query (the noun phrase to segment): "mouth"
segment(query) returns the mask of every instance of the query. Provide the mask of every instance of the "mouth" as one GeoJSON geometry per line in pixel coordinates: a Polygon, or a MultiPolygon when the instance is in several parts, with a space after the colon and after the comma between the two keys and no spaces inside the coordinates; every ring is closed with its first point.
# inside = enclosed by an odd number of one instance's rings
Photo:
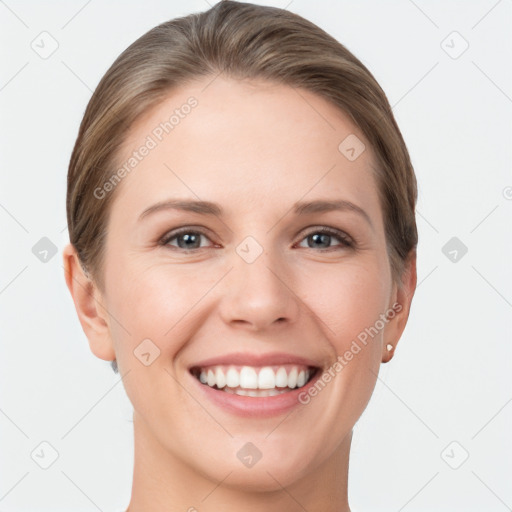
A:
{"type": "Polygon", "coordinates": [[[240,396],[257,398],[262,397],[272,397],[296,391],[304,387],[313,380],[320,370],[319,367],[301,364],[287,364],[260,366],[218,364],[216,365],[194,366],[189,370],[192,376],[204,386],[217,391],[240,396]]]}

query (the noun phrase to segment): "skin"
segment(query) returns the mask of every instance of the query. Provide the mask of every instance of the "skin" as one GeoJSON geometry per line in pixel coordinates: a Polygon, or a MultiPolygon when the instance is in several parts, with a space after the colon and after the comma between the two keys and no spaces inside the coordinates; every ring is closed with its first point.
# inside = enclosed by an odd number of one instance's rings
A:
{"type": "Polygon", "coordinates": [[[116,358],[125,389],[134,407],[135,463],[130,512],[190,510],[207,511],[348,511],[347,478],[352,429],[371,398],[381,363],[393,357],[386,344],[396,346],[406,324],[416,283],[416,263],[414,254],[405,268],[402,287],[397,287],[391,276],[382,214],[372,170],[374,154],[360,131],[344,113],[313,93],[258,81],[242,81],[221,77],[201,80],[170,93],[167,99],[133,125],[123,150],[126,159],[156,127],[193,95],[199,103],[117,187],[109,221],[104,264],[104,291],[84,276],[73,247],[68,244],[63,255],[67,283],[93,354],[106,361],[116,358]],[[265,418],[241,418],[205,400],[191,380],[187,367],[198,360],[238,351],[254,353],[285,352],[314,359],[326,369],[348,350],[357,336],[397,302],[402,307],[309,404],[294,408],[292,414],[265,418]],[[223,217],[166,209],[137,220],[146,207],[172,197],[218,202],[225,211],[223,217]],[[297,200],[344,199],[362,207],[372,223],[350,210],[295,216],[291,207],[297,200]],[[187,254],[182,239],[170,239],[168,247],[157,243],[162,236],[183,225],[206,231],[187,254]],[[337,147],[351,133],[366,143],[366,150],[354,161],[349,161],[337,147]],[[253,263],[247,263],[235,250],[248,235],[256,239],[263,252],[253,263]],[[160,355],[147,367],[132,352],[147,337],[160,349],[160,355]],[[310,237],[323,225],[338,229],[357,242],[350,248],[334,236],[323,242],[310,237]],[[235,455],[249,440],[262,452],[261,460],[249,469],[235,455]]]}

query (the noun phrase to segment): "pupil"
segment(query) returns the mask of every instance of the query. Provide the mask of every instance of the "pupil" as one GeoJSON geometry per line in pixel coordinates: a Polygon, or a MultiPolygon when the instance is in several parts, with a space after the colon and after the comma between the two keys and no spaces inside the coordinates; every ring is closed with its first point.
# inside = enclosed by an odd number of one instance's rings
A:
{"type": "MultiPolygon", "coordinates": [[[[182,238],[185,242],[185,248],[190,248],[191,244],[187,243],[192,241],[192,245],[197,237],[193,233],[192,235],[188,234],[184,234],[186,235],[182,235],[182,238]]],[[[183,248],[182,246],[181,248],[183,248]]]]}
{"type": "Polygon", "coordinates": [[[328,243],[330,236],[331,235],[318,233],[313,235],[312,236],[315,242],[322,241],[324,241],[326,246],[330,245],[328,243]]]}

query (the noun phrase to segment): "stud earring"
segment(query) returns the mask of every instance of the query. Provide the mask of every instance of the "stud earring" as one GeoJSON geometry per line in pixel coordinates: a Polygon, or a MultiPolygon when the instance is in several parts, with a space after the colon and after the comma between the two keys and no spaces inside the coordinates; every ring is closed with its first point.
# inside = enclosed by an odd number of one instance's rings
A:
{"type": "Polygon", "coordinates": [[[392,351],[394,348],[395,347],[391,344],[387,344],[387,346],[386,347],[388,351],[392,351]]]}

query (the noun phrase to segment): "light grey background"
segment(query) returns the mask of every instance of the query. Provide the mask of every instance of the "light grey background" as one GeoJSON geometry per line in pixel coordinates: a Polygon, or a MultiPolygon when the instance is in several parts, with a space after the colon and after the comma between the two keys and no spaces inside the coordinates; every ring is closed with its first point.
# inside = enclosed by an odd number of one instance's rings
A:
{"type": "MultiPolygon", "coordinates": [[[[386,1],[270,0],[262,3],[287,8],[313,21],[333,35],[366,64],[386,92],[410,152],[419,182],[418,222],[419,234],[418,285],[408,326],[391,363],[382,366],[374,396],[355,429],[349,475],[349,498],[353,511],[512,511],[512,383],[511,314],[512,300],[512,154],[512,1],[386,1]],[[454,236],[469,249],[465,255],[450,246],[442,248],[454,236]]],[[[68,162],[85,106],[98,81],[119,53],[150,28],[170,18],[208,9],[207,1],[57,1],[49,2],[0,0],[0,226],[2,237],[0,276],[0,511],[117,511],[127,506],[130,497],[133,459],[131,408],[118,374],[91,354],[64,281],[61,252],[66,242],[65,187],[68,162]],[[59,252],[42,263],[31,250],[45,236],[54,243],[59,252]],[[30,45],[51,50],[51,39],[39,35],[45,30],[59,43],[56,51],[44,60],[30,45]],[[44,441],[56,449],[59,458],[46,470],[37,465],[51,462],[51,450],[44,441]]]]}

